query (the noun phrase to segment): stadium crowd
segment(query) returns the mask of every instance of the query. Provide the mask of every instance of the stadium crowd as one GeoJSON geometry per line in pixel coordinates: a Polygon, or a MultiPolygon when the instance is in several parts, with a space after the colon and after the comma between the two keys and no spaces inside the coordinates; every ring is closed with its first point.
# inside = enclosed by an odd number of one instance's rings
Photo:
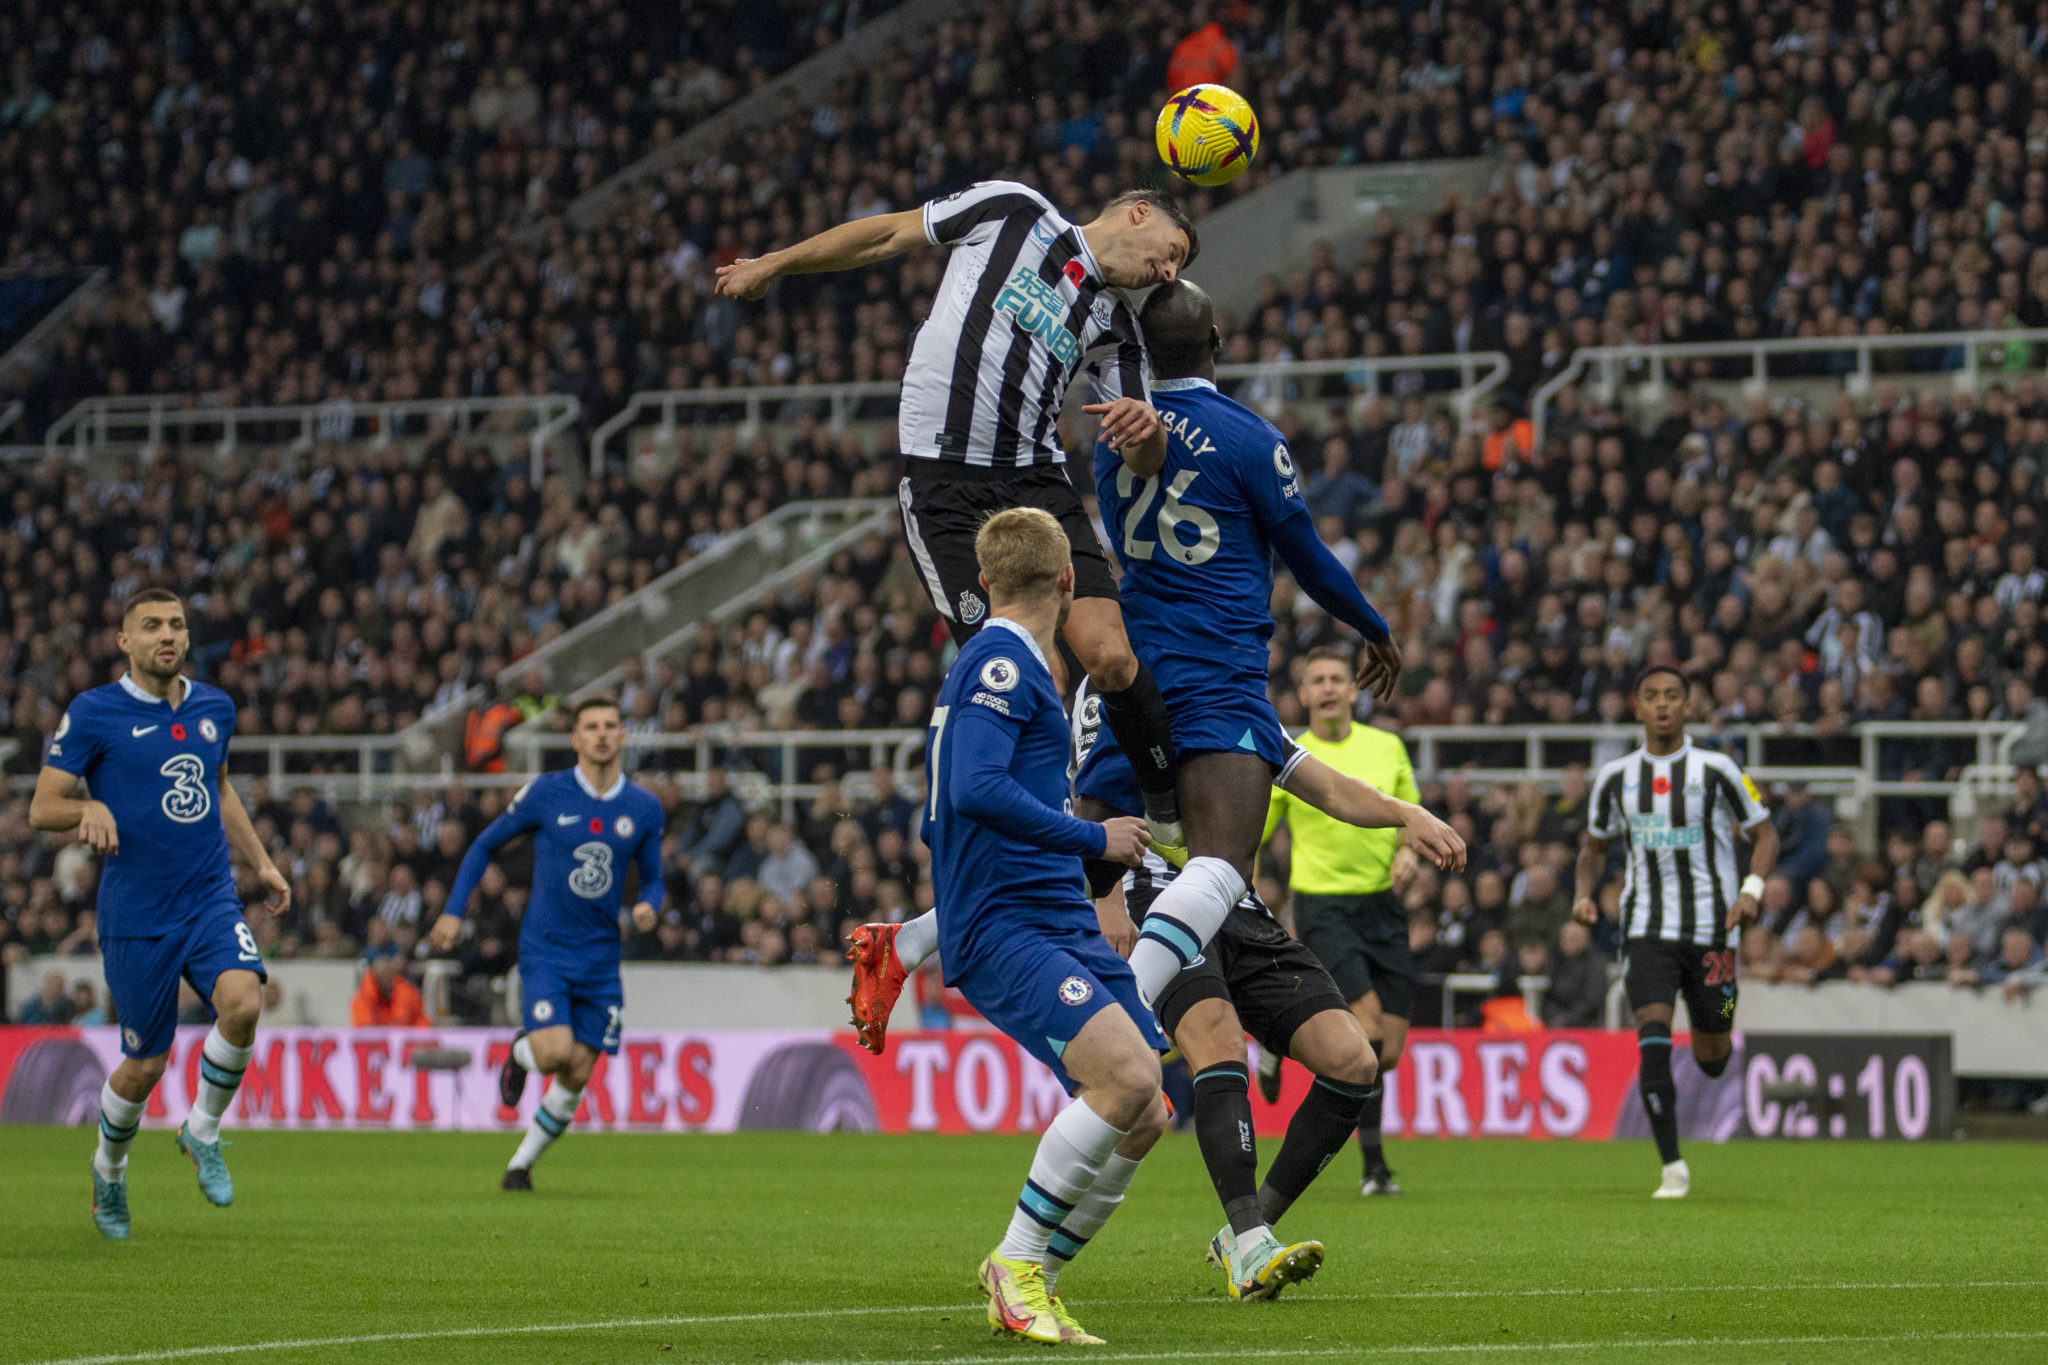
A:
{"type": "MultiPolygon", "coordinates": [[[[1691,681],[1696,740],[1726,744],[1725,726],[1758,722],[1822,745],[1873,719],[1980,719],[2023,722],[2022,765],[2048,760],[2037,455],[2029,446],[2048,425],[2048,399],[2026,378],[1946,405],[1910,401],[1881,385],[1872,411],[1845,404],[1834,417],[1755,402],[1739,416],[1680,391],[1661,423],[1642,431],[1590,402],[1564,417],[1563,460],[1486,466],[1484,444],[1450,441],[1400,472],[1403,426],[1375,407],[1354,424],[1341,404],[1329,415],[1305,486],[1328,540],[1407,639],[1410,663],[1388,724],[1625,721],[1627,680],[1647,660],[1675,662],[1691,681]]],[[[837,781],[870,761],[825,742],[780,772],[776,750],[748,748],[749,730],[921,726],[952,652],[902,546],[875,535],[679,657],[629,665],[620,692],[630,729],[706,733],[719,769],[707,801],[684,801],[673,779],[695,752],[651,749],[630,761],[671,807],[670,885],[684,889],[658,932],[631,948],[646,955],[774,962],[829,956],[849,920],[902,914],[930,901],[905,797],[883,772],[880,804],[846,802],[837,781]],[[725,774],[752,771],[827,784],[792,827],[746,809],[725,774]]],[[[1748,972],[1777,979],[1944,980],[1967,986],[2037,978],[2048,867],[2048,803],[2030,772],[2009,809],[1981,819],[1974,841],[1953,840],[1934,803],[1888,801],[1879,848],[1861,848],[1820,798],[1793,786],[1776,799],[1786,852],[1744,956],[1748,972]]],[[[1564,926],[1568,862],[1582,824],[1586,768],[1576,766],[1556,796],[1529,785],[1478,786],[1452,773],[1425,793],[1478,850],[1470,875],[1447,882],[1420,868],[1406,885],[1417,945],[1432,970],[1545,970],[1614,948],[1611,923],[1586,940],[1564,926]]],[[[293,922],[259,930],[276,951],[351,953],[393,937],[406,950],[445,894],[453,862],[502,794],[456,792],[347,835],[308,793],[258,805],[305,885],[293,922]]],[[[0,871],[14,939],[42,949],[84,946],[76,908],[89,903],[90,861],[76,848],[54,856],[17,827],[0,871]]],[[[1283,578],[1275,599],[1274,698],[1287,719],[1300,717],[1289,683],[1298,657],[1336,632],[1283,578]]],[[[473,941],[478,973],[503,969],[519,895],[517,867],[490,885],[473,941]]],[[[98,677],[90,662],[36,674],[48,634],[26,630],[12,691],[50,718],[69,681],[98,677]]],[[[1883,743],[1884,776],[1952,780],[1975,748],[1909,738],[1883,743]]],[[[353,688],[375,675],[367,661],[329,671],[353,688]]]]}
{"type": "Polygon", "coordinates": [[[90,393],[209,391],[252,403],[572,391],[598,424],[638,389],[893,378],[941,264],[918,256],[849,276],[783,280],[766,310],[711,298],[710,269],[845,219],[908,207],[982,177],[1022,176],[1077,214],[1123,187],[1161,183],[1149,122],[1167,89],[1192,77],[1230,80],[1266,115],[1261,160],[1231,188],[1196,195],[1197,212],[1299,166],[1500,154],[1494,194],[1376,245],[1349,275],[1329,264],[1274,283],[1234,338],[1235,358],[1509,350],[1521,399],[1574,347],[1600,342],[1988,328],[2048,319],[2042,244],[2048,229],[2048,91],[2041,16],[2022,11],[1744,3],[1681,7],[1442,4],[1422,11],[1329,0],[1292,6],[1038,3],[956,17],[701,160],[647,181],[587,230],[562,213],[573,195],[823,38],[845,16],[831,4],[690,6],[682,32],[650,6],[610,7],[603,22],[580,22],[584,6],[506,2],[478,9],[253,6],[232,24],[158,5],[117,13],[93,4],[11,15],[14,94],[0,109],[0,177],[17,207],[5,258],[113,266],[114,298],[66,338],[47,377],[18,376],[32,433],[90,393]]]}
{"type": "MultiPolygon", "coordinates": [[[[254,7],[233,19],[87,5],[0,15],[14,81],[0,113],[0,180],[14,190],[7,259],[117,265],[116,300],[67,338],[49,375],[19,380],[36,430],[86,393],[223,391],[245,402],[572,391],[601,422],[636,389],[893,377],[943,264],[928,253],[853,275],[783,280],[762,307],[710,298],[711,267],[847,218],[901,208],[989,174],[1026,177],[1071,211],[1158,176],[1149,113],[1180,71],[1227,77],[1265,114],[1266,150],[1233,194],[1298,165],[1500,153],[1491,194],[1284,280],[1228,330],[1231,359],[1506,350],[1506,403],[1461,436],[1427,377],[1363,404],[1334,376],[1280,413],[1327,540],[1409,643],[1394,725],[1624,720],[1627,678],[1650,659],[1685,670],[1700,741],[1737,722],[1809,727],[1816,754],[1871,719],[2025,720],[2024,763],[2048,762],[2048,637],[2041,620],[2048,391],[2002,327],[2048,324],[2048,27],[2016,8],[1536,5],[1218,7],[1040,5],[943,22],[918,49],[860,70],[794,116],[635,191],[599,229],[572,229],[560,211],[571,195],[808,48],[832,6],[709,7],[767,28],[747,59],[706,31],[650,55],[638,9],[592,26],[566,7],[500,3],[516,30],[483,53],[467,10],[254,7]],[[1900,378],[1964,367],[1964,349],[1896,353],[1870,394],[1811,402],[1730,397],[1711,364],[1686,370],[1648,427],[1575,388],[1562,391],[1537,449],[1523,407],[1580,345],[1923,330],[1984,330],[1981,392],[1900,378]]],[[[879,492],[890,462],[827,435],[794,405],[795,429],[738,450],[728,427],[689,431],[676,477],[533,485],[471,444],[433,432],[418,463],[341,444],[216,466],[159,464],[96,483],[71,470],[5,474],[0,718],[30,771],[70,694],[109,675],[108,599],[160,578],[191,594],[197,670],[242,702],[241,733],[388,733],[790,497],[879,492]]],[[[1886,803],[1879,848],[1858,848],[1816,795],[1780,794],[1787,853],[1744,961],[1760,977],[1999,985],[2040,976],[2048,806],[2023,796],[1961,841],[1921,802],[1886,803]]],[[[628,672],[622,697],[633,730],[922,726],[950,654],[902,548],[872,542],[690,651],[628,672]]],[[[905,796],[848,803],[836,783],[790,828],[744,808],[722,777],[707,801],[684,801],[659,755],[635,764],[669,804],[671,912],[634,953],[777,963],[830,955],[846,921],[929,903],[905,796]]],[[[1561,1019],[1581,1018],[1612,932],[1563,928],[1569,849],[1584,818],[1581,772],[1562,795],[1448,779],[1427,792],[1479,851],[1465,879],[1410,878],[1415,943],[1432,970],[1549,970],[1561,1019]]],[[[290,922],[258,926],[266,951],[347,955],[413,939],[497,792],[422,801],[349,833],[307,793],[262,803],[302,893],[290,922]]],[[[0,818],[4,952],[89,946],[90,859],[33,839],[13,809],[0,818]]],[[[1293,661],[1337,632],[1283,582],[1273,651],[1276,700],[1291,722],[1293,661]]],[[[516,874],[494,889],[464,952],[474,980],[503,969],[519,905],[516,874]]],[[[1883,776],[1951,780],[1974,754],[1940,741],[1886,741],[1883,776]]],[[[869,761],[820,749],[800,775],[837,779],[869,761]]],[[[739,741],[720,757],[736,773],[765,761],[739,741]]],[[[519,694],[523,715],[546,710],[544,680],[519,694]]],[[[1842,373],[1830,354],[1785,372],[1842,373]]]]}

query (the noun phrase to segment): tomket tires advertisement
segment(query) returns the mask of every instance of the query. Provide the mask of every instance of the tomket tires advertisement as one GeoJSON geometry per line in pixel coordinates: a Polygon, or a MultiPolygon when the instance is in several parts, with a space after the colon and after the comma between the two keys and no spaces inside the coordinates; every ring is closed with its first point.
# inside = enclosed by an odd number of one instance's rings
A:
{"type": "MultiPolygon", "coordinates": [[[[1050,1071],[998,1033],[971,1031],[893,1034],[885,1056],[868,1055],[851,1031],[662,1031],[625,1031],[618,1054],[601,1058],[575,1122],[586,1131],[728,1132],[769,1129],[827,1132],[1037,1133],[1068,1100],[1050,1071]]],[[[227,1122],[233,1127],[499,1131],[524,1125],[544,1087],[531,1082],[517,1111],[498,1104],[496,1076],[515,1038],[511,1029],[263,1029],[227,1122]]],[[[1704,1076],[1681,1045],[1675,1065],[1682,1133],[1695,1141],[1747,1137],[1924,1139],[1947,1136],[1952,1126],[1953,1081],[1947,1037],[1737,1035],[1735,1056],[1721,1077],[1704,1076]]],[[[1390,1081],[1383,1131],[1402,1137],[1592,1139],[1650,1136],[1635,1084],[1637,1059],[1634,1035],[1590,1030],[1495,1034],[1417,1029],[1390,1081]]],[[[118,1028],[0,1028],[0,1123],[83,1125],[96,1119],[100,1086],[121,1058],[118,1028]]],[[[196,1093],[204,1027],[179,1029],[166,1073],[145,1111],[147,1127],[177,1128],[196,1093]]],[[[1260,1136],[1280,1137],[1311,1079],[1290,1063],[1278,1104],[1251,1099],[1260,1136]]]]}

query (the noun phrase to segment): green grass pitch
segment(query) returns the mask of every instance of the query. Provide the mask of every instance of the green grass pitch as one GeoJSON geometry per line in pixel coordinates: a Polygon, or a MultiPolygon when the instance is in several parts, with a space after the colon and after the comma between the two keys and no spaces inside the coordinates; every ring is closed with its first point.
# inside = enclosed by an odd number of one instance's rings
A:
{"type": "MultiPolygon", "coordinates": [[[[816,1362],[1013,1360],[1050,1349],[990,1340],[972,1271],[999,1236],[1032,1148],[1030,1139],[782,1135],[683,1137],[571,1135],[540,1164],[530,1197],[495,1188],[515,1136],[231,1133],[238,1202],[225,1211],[205,1205],[168,1132],[146,1131],[130,1160],[134,1240],[104,1243],[88,1221],[90,1132],[7,1128],[0,1140],[0,1365],[61,1360],[816,1362]]],[[[1098,1360],[1449,1359],[1988,1362],[2048,1359],[2048,1168],[2038,1146],[1758,1144],[1690,1147],[1695,1194],[1682,1204],[1649,1200],[1657,1165],[1647,1144],[1395,1143],[1405,1199],[1361,1202],[1347,1152],[1283,1224],[1283,1232],[1325,1240],[1330,1256],[1319,1278],[1270,1305],[1231,1304],[1200,1252],[1221,1219],[1191,1136],[1174,1136],[1155,1152],[1120,1212],[1062,1282],[1080,1320],[1111,1343],[1085,1353],[1098,1360]]]]}

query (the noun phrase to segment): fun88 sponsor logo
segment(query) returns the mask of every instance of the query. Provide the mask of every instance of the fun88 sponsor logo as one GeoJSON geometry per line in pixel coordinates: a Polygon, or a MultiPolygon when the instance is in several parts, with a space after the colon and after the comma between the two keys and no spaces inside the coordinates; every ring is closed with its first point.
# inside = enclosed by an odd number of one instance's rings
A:
{"type": "Polygon", "coordinates": [[[1044,281],[1029,267],[1019,266],[995,299],[994,310],[1012,314],[1018,325],[1043,343],[1061,364],[1071,366],[1079,359],[1080,341],[1064,326],[1069,304],[1053,286],[1044,281]]]}
{"type": "Polygon", "coordinates": [[[1631,834],[1638,847],[1652,850],[1697,847],[1704,842],[1704,831],[1697,827],[1670,828],[1668,816],[1660,814],[1637,814],[1630,817],[1631,834]]]}

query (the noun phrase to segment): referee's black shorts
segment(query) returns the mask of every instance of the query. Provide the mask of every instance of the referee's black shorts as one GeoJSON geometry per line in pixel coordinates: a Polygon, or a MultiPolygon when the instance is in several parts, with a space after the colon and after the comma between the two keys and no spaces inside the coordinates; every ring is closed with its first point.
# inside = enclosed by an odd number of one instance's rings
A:
{"type": "Polygon", "coordinates": [[[1293,903],[1296,932],[1329,972],[1347,1001],[1355,1001],[1369,993],[1376,993],[1383,1013],[1403,1020],[1412,1019],[1416,995],[1415,966],[1408,938],[1406,913],[1393,891],[1352,895],[1322,895],[1296,892],[1293,903]]]}
{"type": "Polygon", "coordinates": [[[995,512],[1021,506],[1041,508],[1059,521],[1070,542],[1076,597],[1118,599],[1117,585],[1095,530],[1064,465],[1036,465],[1002,469],[915,457],[908,460],[897,490],[904,528],[911,554],[936,611],[946,622],[957,644],[966,642],[986,619],[988,604],[981,588],[973,542],[982,524],[995,512]]]}
{"type": "MultiPolygon", "coordinates": [[[[1271,1055],[1287,1057],[1293,1036],[1306,1021],[1327,1010],[1348,1011],[1347,1003],[1315,956],[1268,916],[1239,904],[1234,906],[1199,958],[1173,978],[1154,1001],[1154,1011],[1161,1027],[1172,1037],[1190,1010],[1207,999],[1223,1000],[1234,1008],[1242,1027],[1271,1055]]],[[[1128,907],[1134,921],[1141,924],[1146,910],[1160,891],[1135,896],[1128,907]]]]}

